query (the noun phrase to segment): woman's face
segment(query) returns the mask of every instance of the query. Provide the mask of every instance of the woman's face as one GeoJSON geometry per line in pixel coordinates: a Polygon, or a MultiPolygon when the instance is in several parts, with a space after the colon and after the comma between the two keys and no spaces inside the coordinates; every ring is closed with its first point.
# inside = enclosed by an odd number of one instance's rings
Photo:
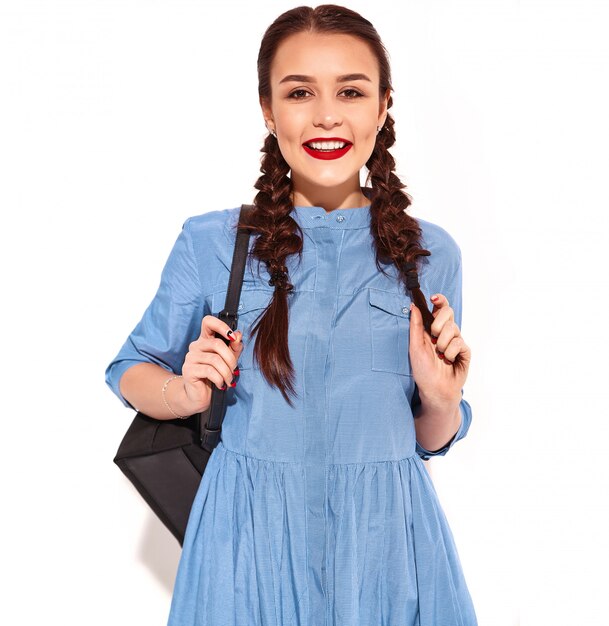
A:
{"type": "Polygon", "coordinates": [[[382,100],[379,94],[379,75],[378,62],[366,43],[354,36],[339,34],[324,34],[304,32],[287,37],[278,48],[271,67],[271,102],[261,102],[267,127],[275,130],[281,153],[291,169],[291,177],[295,193],[310,199],[340,187],[348,193],[360,192],[359,173],[373,151],[377,135],[377,127],[382,127],[385,121],[389,91],[382,100]]]}

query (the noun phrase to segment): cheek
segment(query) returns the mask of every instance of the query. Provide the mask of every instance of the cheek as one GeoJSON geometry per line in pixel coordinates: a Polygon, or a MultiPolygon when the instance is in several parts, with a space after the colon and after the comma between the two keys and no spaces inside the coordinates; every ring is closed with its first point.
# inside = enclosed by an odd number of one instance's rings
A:
{"type": "Polygon", "coordinates": [[[372,125],[370,122],[370,118],[368,118],[365,123],[360,126],[358,133],[360,143],[371,149],[374,145],[376,141],[377,134],[377,127],[375,119],[372,125]]]}
{"type": "Polygon", "coordinates": [[[369,111],[362,112],[362,115],[358,116],[358,119],[354,120],[360,140],[374,140],[377,133],[377,118],[374,111],[372,109],[369,111]]]}
{"type": "Polygon", "coordinates": [[[298,107],[288,107],[285,109],[282,107],[277,107],[275,118],[276,123],[280,133],[286,140],[291,142],[300,140],[301,135],[306,125],[307,119],[304,110],[296,110],[298,107]]]}

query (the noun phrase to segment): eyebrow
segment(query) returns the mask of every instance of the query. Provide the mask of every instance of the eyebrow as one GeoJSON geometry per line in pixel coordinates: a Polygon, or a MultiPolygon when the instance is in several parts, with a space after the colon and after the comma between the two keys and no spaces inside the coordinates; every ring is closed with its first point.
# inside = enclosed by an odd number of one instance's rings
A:
{"type": "MultiPolygon", "coordinates": [[[[279,81],[279,85],[286,82],[302,82],[315,83],[317,82],[315,78],[311,76],[295,74],[288,75],[279,81]]],[[[353,73],[342,75],[337,77],[337,82],[348,82],[360,80],[364,80],[370,82],[372,82],[368,76],[362,73],[353,73]]]]}

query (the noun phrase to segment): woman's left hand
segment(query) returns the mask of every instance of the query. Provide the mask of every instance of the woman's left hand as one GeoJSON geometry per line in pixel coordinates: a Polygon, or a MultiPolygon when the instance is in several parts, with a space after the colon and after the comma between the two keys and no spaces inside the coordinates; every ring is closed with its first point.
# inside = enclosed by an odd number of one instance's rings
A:
{"type": "Polygon", "coordinates": [[[430,403],[438,407],[459,403],[461,399],[461,390],[466,380],[471,358],[471,351],[461,335],[460,330],[454,320],[454,312],[445,296],[437,293],[437,298],[434,303],[432,314],[435,318],[431,326],[431,332],[434,339],[425,331],[421,312],[415,304],[411,305],[410,326],[410,340],[409,353],[413,374],[421,397],[425,397],[430,403]]]}

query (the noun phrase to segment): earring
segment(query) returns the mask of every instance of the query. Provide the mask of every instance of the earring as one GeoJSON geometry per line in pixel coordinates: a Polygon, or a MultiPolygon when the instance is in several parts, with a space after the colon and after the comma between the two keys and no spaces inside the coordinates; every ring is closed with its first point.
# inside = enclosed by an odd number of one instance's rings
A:
{"type": "Polygon", "coordinates": [[[382,129],[382,127],[377,127],[377,133],[379,133],[382,129]]]}
{"type": "Polygon", "coordinates": [[[272,134],[276,139],[276,133],[274,129],[270,128],[267,125],[267,129],[271,135],[272,134]]]}

